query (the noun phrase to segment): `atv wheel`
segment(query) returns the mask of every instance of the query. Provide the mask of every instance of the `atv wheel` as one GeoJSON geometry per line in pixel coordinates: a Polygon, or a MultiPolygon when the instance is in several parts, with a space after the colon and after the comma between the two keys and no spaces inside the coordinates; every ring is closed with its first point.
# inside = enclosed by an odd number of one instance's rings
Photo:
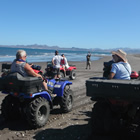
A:
{"type": "Polygon", "coordinates": [[[112,119],[111,111],[108,104],[104,102],[99,102],[95,103],[95,104],[92,111],[92,127],[93,133],[100,134],[108,133],[111,129],[111,125],[112,119]]]}
{"type": "Polygon", "coordinates": [[[68,87],[66,86],[62,97],[61,98],[60,105],[62,112],[66,113],[71,111],[73,106],[73,94],[72,90],[68,89],[65,89],[68,87]]]}
{"type": "Polygon", "coordinates": [[[60,72],[60,78],[64,78],[64,73],[62,72],[60,72]]]}
{"type": "Polygon", "coordinates": [[[75,70],[72,70],[70,74],[70,77],[68,77],[72,80],[76,79],[76,74],[75,70]]]}
{"type": "Polygon", "coordinates": [[[26,113],[27,119],[29,123],[32,128],[37,128],[41,127],[45,125],[48,119],[50,112],[50,106],[48,102],[45,98],[39,97],[37,98],[36,98],[29,103],[26,108],[26,113]]]}
{"type": "Polygon", "coordinates": [[[7,95],[4,99],[1,106],[1,109],[3,117],[7,120],[16,120],[20,118],[20,112],[19,107],[20,109],[20,103],[17,98],[16,98],[11,95],[7,95]]]}

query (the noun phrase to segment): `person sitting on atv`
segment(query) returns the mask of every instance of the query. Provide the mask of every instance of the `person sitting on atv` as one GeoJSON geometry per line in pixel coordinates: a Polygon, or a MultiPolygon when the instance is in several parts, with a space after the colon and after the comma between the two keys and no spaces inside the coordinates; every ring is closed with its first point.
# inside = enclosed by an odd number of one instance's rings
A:
{"type": "Polygon", "coordinates": [[[67,60],[67,59],[64,54],[60,55],[62,56],[61,63],[61,65],[64,70],[64,73],[66,77],[66,69],[70,68],[69,67],[67,60]]]}
{"type": "Polygon", "coordinates": [[[60,65],[62,57],[59,55],[58,51],[55,51],[55,55],[52,60],[52,63],[54,68],[55,74],[55,79],[58,78],[60,78],[60,65]]]}
{"type": "MultiPolygon", "coordinates": [[[[12,63],[11,67],[10,72],[17,72],[21,74],[22,76],[26,77],[26,76],[41,77],[43,80],[43,77],[39,74],[35,73],[33,69],[31,68],[31,64],[30,66],[26,61],[26,57],[27,57],[26,51],[22,50],[18,50],[16,54],[16,58],[12,63]]],[[[48,91],[48,89],[47,85],[45,81],[43,81],[43,89],[47,91],[48,91]]]]}
{"type": "MultiPolygon", "coordinates": [[[[122,79],[129,80],[131,79],[130,74],[131,76],[131,67],[130,65],[127,61],[126,56],[127,54],[123,51],[119,49],[120,50],[114,51],[112,51],[112,53],[113,61],[116,62],[112,64],[111,73],[110,71],[109,79],[122,79]]],[[[132,102],[120,100],[120,102],[119,100],[120,104],[125,105],[123,104],[128,105],[129,105],[129,108],[127,113],[128,115],[128,117],[133,118],[131,117],[135,116],[137,109],[138,108],[134,105],[130,103],[132,102]]],[[[112,103],[115,102],[117,101],[113,99],[109,99],[111,103],[112,101],[112,103]]]]}
{"type": "Polygon", "coordinates": [[[129,63],[127,61],[126,56],[127,54],[122,50],[120,49],[116,51],[112,51],[112,53],[113,61],[116,62],[112,64],[112,67],[108,78],[111,79],[125,79],[130,80],[131,71],[131,67],[129,63]]]}

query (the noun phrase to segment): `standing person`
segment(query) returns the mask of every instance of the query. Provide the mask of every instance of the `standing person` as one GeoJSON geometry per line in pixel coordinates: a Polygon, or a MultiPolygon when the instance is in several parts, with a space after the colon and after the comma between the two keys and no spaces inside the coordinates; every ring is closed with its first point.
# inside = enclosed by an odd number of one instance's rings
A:
{"type": "MultiPolygon", "coordinates": [[[[11,69],[10,71],[13,72],[17,72],[21,74],[22,76],[27,77],[27,76],[40,77],[43,79],[41,80],[45,80],[43,78],[40,74],[35,73],[34,71],[28,63],[26,63],[26,60],[27,56],[26,51],[22,50],[18,50],[16,54],[16,59],[12,62],[11,69]]],[[[48,91],[47,83],[44,81],[42,82],[44,90],[48,91]]]]}
{"type": "Polygon", "coordinates": [[[55,55],[52,60],[52,63],[54,67],[55,71],[55,78],[60,78],[60,65],[62,57],[59,55],[58,51],[55,51],[55,55]]]}
{"type": "Polygon", "coordinates": [[[88,54],[86,56],[87,61],[86,65],[86,69],[88,69],[88,66],[90,70],[91,68],[91,59],[90,61],[91,53],[89,51],[88,54]]]}
{"type": "Polygon", "coordinates": [[[62,68],[63,66],[64,72],[64,76],[66,76],[66,69],[70,68],[69,67],[67,60],[67,59],[64,54],[60,55],[62,56],[61,63],[62,68]]]}
{"type": "Polygon", "coordinates": [[[112,53],[113,61],[116,62],[112,64],[111,73],[110,71],[109,79],[125,79],[130,80],[131,71],[131,67],[129,63],[127,61],[126,56],[127,54],[122,50],[120,49],[116,51],[112,51],[112,53]]]}

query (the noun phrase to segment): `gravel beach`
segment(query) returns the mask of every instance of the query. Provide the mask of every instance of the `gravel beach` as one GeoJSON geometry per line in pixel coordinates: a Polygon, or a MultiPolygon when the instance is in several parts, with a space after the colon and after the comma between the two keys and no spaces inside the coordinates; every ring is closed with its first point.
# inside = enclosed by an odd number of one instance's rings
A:
{"type": "MultiPolygon", "coordinates": [[[[86,67],[86,62],[69,62],[69,64],[76,65],[77,69],[76,70],[76,74],[77,78],[74,80],[70,80],[73,84],[72,83],[71,88],[74,94],[74,106],[72,111],[68,113],[64,114],[63,114],[59,111],[59,107],[54,108],[51,112],[49,119],[47,123],[44,127],[37,129],[34,130],[29,127],[26,121],[20,120],[9,122],[4,121],[4,120],[0,113],[0,140],[87,140],[91,139],[98,140],[104,140],[125,139],[122,137],[117,138],[114,136],[93,136],[91,133],[91,125],[90,123],[92,107],[95,102],[91,101],[89,97],[86,96],[86,94],[85,81],[91,77],[101,77],[103,74],[103,62],[106,62],[112,59],[111,56],[104,56],[104,57],[91,63],[91,69],[85,69],[86,67]]],[[[140,71],[140,55],[128,55],[127,58],[132,68],[132,70],[136,71],[140,71]]],[[[46,63],[44,62],[33,63],[42,67],[42,71],[44,71],[46,67],[46,63]]],[[[0,104],[6,95],[0,93],[0,104]]],[[[2,64],[1,62],[0,65],[2,64]]]]}

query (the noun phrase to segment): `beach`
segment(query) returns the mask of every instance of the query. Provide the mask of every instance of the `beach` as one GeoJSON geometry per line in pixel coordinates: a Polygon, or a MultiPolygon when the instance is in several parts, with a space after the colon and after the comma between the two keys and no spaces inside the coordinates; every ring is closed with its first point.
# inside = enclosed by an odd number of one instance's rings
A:
{"type": "MultiPolygon", "coordinates": [[[[70,65],[74,65],[77,67],[76,72],[76,78],[75,80],[71,80],[68,78],[72,83],[71,88],[74,94],[74,106],[72,111],[68,113],[64,114],[63,114],[59,111],[58,107],[54,108],[51,112],[49,119],[47,123],[44,127],[36,129],[37,130],[30,129],[30,128],[26,122],[26,121],[21,120],[10,122],[5,122],[3,118],[0,113],[0,139],[3,140],[67,140],[89,140],[91,135],[91,122],[90,124],[92,108],[93,108],[94,102],[89,99],[91,98],[86,96],[86,89],[85,84],[86,80],[87,80],[92,77],[102,77],[103,73],[103,62],[107,62],[111,60],[113,58],[110,56],[105,56],[98,60],[96,60],[91,62],[91,69],[85,69],[86,67],[86,61],[70,61],[69,63],[70,65]]],[[[127,55],[128,62],[129,62],[132,68],[132,70],[137,72],[140,71],[140,55],[127,55]]],[[[92,139],[97,140],[110,140],[119,139],[113,136],[92,136],[92,139]]],[[[41,66],[43,73],[45,69],[47,64],[46,62],[36,62],[35,65],[37,65],[41,66]]],[[[5,96],[4,94],[0,94],[0,104],[5,96]]],[[[118,138],[123,140],[123,137],[118,138]]],[[[126,136],[125,139],[127,139],[126,136]]],[[[0,65],[2,64],[1,62],[0,65]]]]}

